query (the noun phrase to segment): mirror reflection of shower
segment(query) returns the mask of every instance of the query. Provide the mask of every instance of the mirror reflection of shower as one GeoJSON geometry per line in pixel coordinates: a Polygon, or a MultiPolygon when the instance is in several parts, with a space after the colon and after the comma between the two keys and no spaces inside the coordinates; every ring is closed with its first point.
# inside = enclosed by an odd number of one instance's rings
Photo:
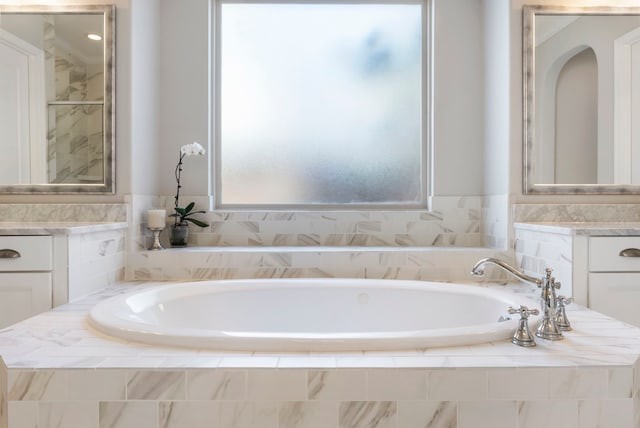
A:
{"type": "Polygon", "coordinates": [[[87,38],[89,33],[102,34],[104,30],[104,18],[102,14],[35,14],[3,13],[0,28],[0,65],[14,57],[9,68],[12,72],[0,76],[0,82],[17,73],[21,73],[10,86],[15,97],[3,96],[3,111],[18,111],[0,122],[0,134],[4,153],[16,153],[15,159],[7,159],[0,182],[14,184],[46,183],[53,184],[100,184],[104,182],[104,77],[104,42],[87,38]]]}

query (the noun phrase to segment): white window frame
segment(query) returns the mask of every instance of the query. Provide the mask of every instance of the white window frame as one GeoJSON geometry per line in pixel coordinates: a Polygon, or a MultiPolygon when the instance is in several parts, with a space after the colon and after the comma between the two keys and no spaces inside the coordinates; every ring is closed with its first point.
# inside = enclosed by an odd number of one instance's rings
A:
{"type": "Polygon", "coordinates": [[[434,168],[433,161],[433,91],[434,71],[433,66],[434,0],[351,0],[347,1],[329,0],[211,0],[210,30],[210,78],[211,86],[210,109],[212,113],[209,133],[212,137],[212,160],[213,170],[210,174],[213,192],[212,204],[214,210],[270,210],[274,209],[291,210],[377,210],[381,211],[414,209],[430,211],[432,205],[434,168]],[[421,139],[423,157],[421,167],[421,178],[422,194],[419,202],[408,204],[381,203],[371,204],[258,204],[222,204],[219,195],[221,195],[220,165],[221,134],[219,124],[221,120],[220,100],[221,76],[220,52],[221,8],[222,3],[228,4],[239,3],[268,4],[350,4],[422,4],[422,71],[422,121],[421,139]]]}

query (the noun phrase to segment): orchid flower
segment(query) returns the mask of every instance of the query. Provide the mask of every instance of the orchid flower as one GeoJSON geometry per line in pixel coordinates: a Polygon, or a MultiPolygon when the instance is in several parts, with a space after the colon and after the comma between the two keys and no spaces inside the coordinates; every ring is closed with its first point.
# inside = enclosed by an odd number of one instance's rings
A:
{"type": "Polygon", "coordinates": [[[194,141],[193,143],[184,145],[181,147],[180,152],[179,161],[175,169],[175,176],[177,184],[177,189],[175,199],[175,213],[170,216],[176,217],[174,226],[181,224],[186,220],[198,225],[198,226],[205,227],[209,225],[197,220],[189,218],[187,216],[198,213],[204,213],[204,211],[192,211],[195,204],[193,202],[184,208],[179,208],[179,197],[181,186],[181,176],[183,160],[185,156],[198,155],[203,155],[207,152],[199,143],[194,141]]]}

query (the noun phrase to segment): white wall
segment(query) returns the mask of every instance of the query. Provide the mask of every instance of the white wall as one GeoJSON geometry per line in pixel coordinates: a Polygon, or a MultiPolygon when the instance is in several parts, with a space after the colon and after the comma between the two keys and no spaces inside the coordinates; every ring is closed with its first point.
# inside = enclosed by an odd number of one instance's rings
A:
{"type": "Polygon", "coordinates": [[[517,42],[509,38],[509,9],[507,1],[484,0],[484,35],[485,39],[484,54],[485,75],[484,86],[486,95],[484,99],[485,139],[484,164],[484,194],[491,195],[509,194],[509,184],[508,175],[509,171],[510,121],[513,114],[518,118],[518,113],[512,113],[510,106],[510,84],[512,80],[510,73],[510,47],[517,42]]]}
{"type": "Polygon", "coordinates": [[[129,61],[131,65],[130,99],[131,105],[129,123],[131,139],[128,153],[118,158],[119,166],[124,166],[131,173],[124,176],[119,188],[127,194],[157,194],[160,190],[157,179],[160,168],[160,106],[165,101],[160,80],[160,61],[159,56],[162,46],[159,42],[160,38],[160,17],[159,0],[136,0],[131,2],[131,48],[129,61]]]}
{"type": "Polygon", "coordinates": [[[162,30],[159,41],[161,46],[160,73],[162,100],[160,112],[160,174],[157,178],[160,184],[162,195],[174,195],[176,188],[174,171],[179,158],[179,150],[182,145],[197,141],[207,149],[208,156],[188,158],[184,160],[184,169],[181,177],[182,193],[190,195],[209,195],[210,183],[208,170],[209,164],[207,160],[212,153],[209,132],[209,119],[210,115],[209,102],[210,93],[209,74],[209,0],[189,0],[187,8],[183,2],[172,0],[160,0],[160,9],[162,30]]]}
{"type": "Polygon", "coordinates": [[[439,196],[462,195],[479,195],[483,193],[483,185],[485,134],[484,112],[485,104],[485,53],[483,31],[483,3],[476,0],[435,0],[434,91],[434,193],[439,196]]]}

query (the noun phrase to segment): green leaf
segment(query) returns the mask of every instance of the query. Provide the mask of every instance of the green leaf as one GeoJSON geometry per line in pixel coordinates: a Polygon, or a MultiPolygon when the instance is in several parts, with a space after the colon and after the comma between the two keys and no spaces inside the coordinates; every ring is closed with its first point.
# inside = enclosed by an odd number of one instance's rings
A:
{"type": "Polygon", "coordinates": [[[185,208],[185,213],[189,213],[194,207],[195,206],[195,202],[192,202],[188,204],[185,208]]]}
{"type": "Polygon", "coordinates": [[[204,228],[209,226],[210,225],[206,223],[196,219],[190,218],[185,218],[185,220],[189,221],[195,224],[196,225],[204,228]]]}

